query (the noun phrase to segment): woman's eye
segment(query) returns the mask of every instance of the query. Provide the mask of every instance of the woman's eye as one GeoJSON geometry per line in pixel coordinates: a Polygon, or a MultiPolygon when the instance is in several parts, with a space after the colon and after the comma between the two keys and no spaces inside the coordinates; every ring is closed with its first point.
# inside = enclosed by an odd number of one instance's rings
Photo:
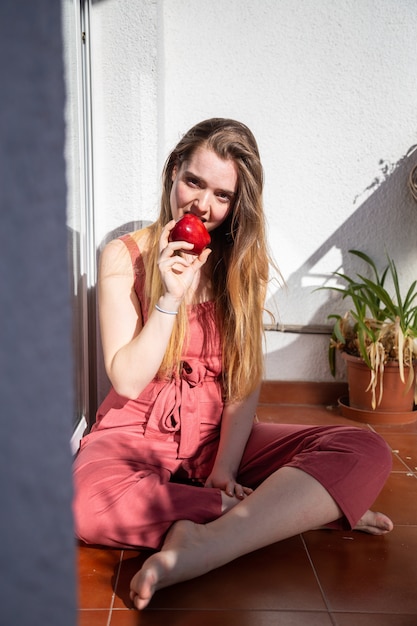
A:
{"type": "Polygon", "coordinates": [[[186,180],[187,184],[193,187],[198,187],[199,185],[199,180],[195,178],[189,177],[186,180]]]}
{"type": "Polygon", "coordinates": [[[220,191],[217,195],[221,202],[230,202],[231,198],[230,198],[229,194],[221,192],[220,191]]]}

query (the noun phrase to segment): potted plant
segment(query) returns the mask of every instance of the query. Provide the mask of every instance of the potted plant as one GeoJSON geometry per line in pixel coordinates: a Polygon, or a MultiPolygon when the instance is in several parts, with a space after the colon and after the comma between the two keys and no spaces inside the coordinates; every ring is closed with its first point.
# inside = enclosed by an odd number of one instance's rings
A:
{"type": "Polygon", "coordinates": [[[381,421],[390,422],[393,412],[408,416],[402,421],[414,421],[417,417],[417,411],[412,414],[416,393],[416,364],[414,360],[417,356],[417,280],[413,282],[403,297],[400,287],[395,261],[388,257],[388,263],[383,271],[379,272],[373,260],[366,254],[357,250],[348,251],[364,261],[371,274],[371,279],[359,273],[354,278],[338,271],[333,274],[345,282],[345,287],[325,286],[320,289],[330,289],[341,293],[343,299],[350,298],[352,307],[345,315],[332,314],[327,317],[335,321],[329,347],[329,362],[332,375],[336,374],[336,352],[341,351],[348,367],[349,407],[367,412],[365,421],[370,421],[369,412],[386,412],[392,414],[381,421]],[[390,295],[386,285],[388,279],[394,295],[390,295]],[[396,404],[395,396],[400,404],[396,404]]]}

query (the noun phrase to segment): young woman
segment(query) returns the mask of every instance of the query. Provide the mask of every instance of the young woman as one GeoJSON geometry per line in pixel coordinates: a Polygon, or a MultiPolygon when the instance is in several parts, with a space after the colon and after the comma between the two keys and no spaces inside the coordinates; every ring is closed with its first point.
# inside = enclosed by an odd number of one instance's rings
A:
{"type": "Polygon", "coordinates": [[[92,431],[83,439],[75,463],[75,522],[78,537],[85,542],[119,547],[156,549],[131,581],[131,598],[138,610],[146,606],[157,589],[202,574],[248,552],[299,533],[322,526],[357,528],[379,535],[392,530],[392,522],[385,515],[367,510],[382,488],[391,468],[391,453],[382,438],[366,430],[339,426],[310,426],[256,423],[255,414],[262,375],[263,310],[270,260],[267,250],[262,199],[263,174],[256,141],[247,126],[233,120],[214,118],[196,125],[182,138],[165,163],[160,217],[152,226],[110,242],[102,253],[98,286],[101,331],[105,365],[113,387],[99,409],[92,431]],[[176,221],[189,211],[200,217],[211,236],[211,246],[196,257],[192,244],[168,240],[176,221]]]}

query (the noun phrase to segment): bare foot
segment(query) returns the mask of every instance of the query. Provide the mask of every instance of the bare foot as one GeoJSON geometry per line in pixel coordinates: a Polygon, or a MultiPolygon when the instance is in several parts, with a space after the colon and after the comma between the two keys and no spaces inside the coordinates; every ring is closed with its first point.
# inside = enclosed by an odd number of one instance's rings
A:
{"type": "Polygon", "coordinates": [[[202,575],[218,565],[209,561],[210,551],[205,541],[205,526],[188,521],[179,521],[174,524],[168,533],[161,551],[150,556],[144,563],[142,567],[131,580],[130,589],[130,597],[136,608],[140,610],[146,607],[156,591],[167,586],[202,575]]]}
{"type": "Polygon", "coordinates": [[[393,524],[390,518],[384,514],[379,512],[375,512],[368,510],[362,517],[359,521],[354,530],[365,532],[375,535],[381,535],[385,534],[389,532],[393,529],[393,524]]]}

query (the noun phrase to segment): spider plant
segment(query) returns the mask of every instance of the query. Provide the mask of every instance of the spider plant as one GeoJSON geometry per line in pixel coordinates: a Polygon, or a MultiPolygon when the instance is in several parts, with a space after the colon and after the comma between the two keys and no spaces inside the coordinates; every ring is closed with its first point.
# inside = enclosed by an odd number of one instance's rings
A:
{"type": "Polygon", "coordinates": [[[361,357],[370,369],[371,377],[368,389],[372,394],[372,408],[374,409],[380,404],[383,393],[383,383],[384,367],[387,362],[398,362],[400,377],[408,392],[414,380],[413,360],[417,355],[417,280],[412,283],[404,297],[401,292],[396,265],[388,255],[388,264],[383,271],[379,272],[373,260],[363,252],[356,250],[348,251],[363,260],[371,271],[372,279],[358,273],[354,278],[339,272],[333,273],[346,283],[345,287],[327,286],[321,288],[340,292],[343,299],[349,298],[354,306],[344,315],[331,314],[327,318],[335,320],[329,347],[329,363],[332,374],[336,374],[336,351],[340,350],[352,355],[361,357]],[[390,295],[385,285],[389,276],[395,294],[390,295]],[[407,382],[405,378],[405,368],[409,368],[407,382]],[[376,392],[379,381],[378,399],[376,392]]]}

